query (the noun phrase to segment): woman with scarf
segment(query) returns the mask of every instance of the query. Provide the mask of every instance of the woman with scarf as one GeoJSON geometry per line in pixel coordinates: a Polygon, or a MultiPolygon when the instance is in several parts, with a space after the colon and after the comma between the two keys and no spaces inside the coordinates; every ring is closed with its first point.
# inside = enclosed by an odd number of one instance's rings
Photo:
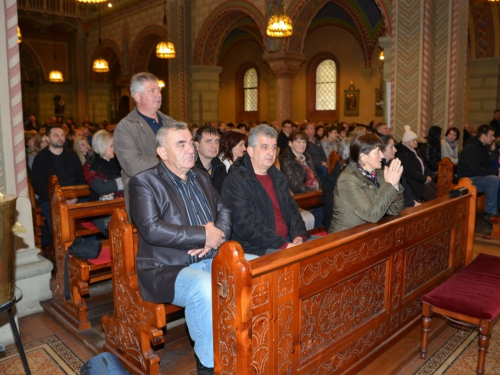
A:
{"type": "MultiPolygon", "coordinates": [[[[92,159],[83,165],[84,176],[90,188],[90,201],[103,200],[111,200],[115,198],[120,198],[124,196],[123,187],[120,168],[115,156],[113,145],[113,135],[105,130],[100,130],[94,134],[92,141],[92,145],[94,152],[92,159]]],[[[111,216],[108,216],[92,221],[107,238],[108,236],[108,227],[111,216]]]]}
{"type": "Polygon", "coordinates": [[[457,165],[458,161],[458,141],[460,137],[460,132],[458,128],[452,127],[447,130],[444,138],[441,143],[441,158],[447,157],[451,160],[454,165],[457,165]]]}
{"type": "Polygon", "coordinates": [[[396,145],[397,152],[396,156],[399,158],[404,169],[403,175],[408,185],[411,189],[414,197],[419,203],[423,198],[426,202],[436,198],[436,186],[432,179],[431,175],[418,148],[417,135],[411,130],[409,125],[405,125],[405,132],[402,139],[402,143],[396,145]]]}
{"type": "Polygon", "coordinates": [[[376,134],[364,134],[354,138],[350,144],[350,161],[339,177],[334,192],[334,203],[333,218],[329,228],[329,233],[337,232],[366,223],[376,223],[386,215],[399,215],[403,209],[404,203],[403,188],[399,182],[403,171],[400,160],[396,159],[382,170],[383,148],[383,142],[376,134]]]}

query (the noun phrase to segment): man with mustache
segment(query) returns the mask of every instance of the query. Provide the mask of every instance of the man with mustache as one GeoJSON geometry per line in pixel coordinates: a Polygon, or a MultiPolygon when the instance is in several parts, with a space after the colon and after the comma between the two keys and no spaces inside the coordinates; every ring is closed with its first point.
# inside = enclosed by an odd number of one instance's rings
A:
{"type": "Polygon", "coordinates": [[[233,213],[233,230],[230,238],[240,243],[246,253],[261,255],[300,244],[307,240],[310,236],[307,231],[298,207],[289,190],[286,178],[274,165],[277,149],[277,131],[268,125],[260,125],[250,130],[248,141],[247,154],[234,162],[223,184],[222,191],[222,199],[229,207],[233,213]]]}
{"type": "Polygon", "coordinates": [[[129,212],[128,185],[130,178],[158,164],[159,160],[156,154],[156,143],[155,136],[162,125],[176,121],[172,118],[165,115],[159,110],[162,103],[162,96],[157,77],[150,73],[142,72],[134,75],[131,80],[130,89],[130,93],[135,103],[135,108],[123,119],[119,123],[114,132],[114,148],[116,156],[122,168],[122,176],[127,208],[129,212]]]}

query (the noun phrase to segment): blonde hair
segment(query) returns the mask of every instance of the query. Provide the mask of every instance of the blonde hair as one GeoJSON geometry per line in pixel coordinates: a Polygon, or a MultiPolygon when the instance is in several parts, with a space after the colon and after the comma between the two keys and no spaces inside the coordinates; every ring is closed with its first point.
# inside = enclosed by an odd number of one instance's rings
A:
{"type": "Polygon", "coordinates": [[[86,156],[82,154],[79,148],[79,146],[80,142],[84,141],[88,143],[87,139],[86,139],[83,137],[79,137],[74,141],[73,148],[76,153],[78,156],[83,166],[84,163],[85,165],[86,160],[86,156]]]}
{"type": "Polygon", "coordinates": [[[92,138],[92,147],[93,151],[102,157],[106,152],[109,140],[113,138],[113,135],[106,130],[105,129],[101,129],[94,134],[92,138]]]}

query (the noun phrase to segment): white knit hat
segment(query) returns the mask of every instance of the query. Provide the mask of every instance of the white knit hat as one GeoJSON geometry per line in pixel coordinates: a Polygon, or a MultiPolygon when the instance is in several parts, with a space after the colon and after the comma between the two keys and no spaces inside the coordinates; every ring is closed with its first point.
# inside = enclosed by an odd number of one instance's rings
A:
{"type": "Polygon", "coordinates": [[[404,128],[405,128],[405,132],[402,138],[402,142],[404,143],[418,138],[418,136],[411,130],[409,125],[405,125],[404,128]]]}

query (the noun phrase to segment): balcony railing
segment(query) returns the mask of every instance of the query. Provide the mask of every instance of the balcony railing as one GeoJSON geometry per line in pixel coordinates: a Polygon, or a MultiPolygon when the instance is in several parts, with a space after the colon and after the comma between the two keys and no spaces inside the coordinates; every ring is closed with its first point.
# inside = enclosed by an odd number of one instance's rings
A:
{"type": "Polygon", "coordinates": [[[79,16],[79,9],[78,2],[74,0],[18,0],[18,9],[29,11],[33,11],[45,13],[53,13],[61,15],[70,16],[79,16]]]}

